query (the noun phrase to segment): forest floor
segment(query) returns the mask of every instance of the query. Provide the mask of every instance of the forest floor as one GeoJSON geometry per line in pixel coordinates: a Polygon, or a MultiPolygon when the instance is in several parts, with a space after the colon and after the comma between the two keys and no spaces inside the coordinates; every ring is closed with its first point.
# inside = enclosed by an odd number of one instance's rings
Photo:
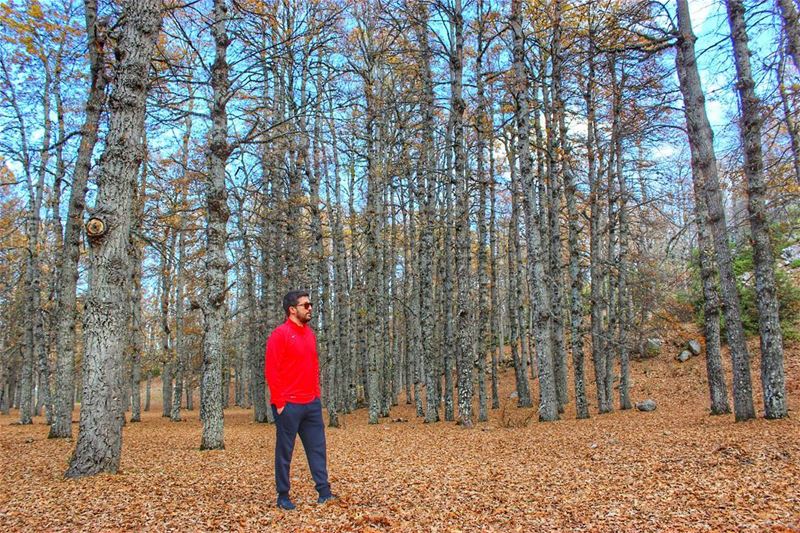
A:
{"type": "Polygon", "coordinates": [[[709,416],[703,355],[682,364],[672,359],[675,346],[667,346],[660,357],[632,363],[632,399],[652,398],[659,404],[656,412],[618,411],[599,417],[591,389],[591,419],[576,421],[572,404],[558,423],[537,423],[533,409],[518,409],[510,397],[514,372],[505,368],[501,382],[502,409],[490,412],[490,421],[467,431],[452,423],[423,424],[404,402],[378,425],[368,426],[364,409],[343,417],[343,428],[327,430],[330,477],[339,501],[319,507],[299,440],[292,469],[293,497],[298,509],[289,513],[275,508],[273,468],[274,426],[252,424],[250,411],[236,408],[225,410],[225,451],[198,451],[201,428],[197,411],[185,413],[186,422],[175,423],[161,417],[158,406],[124,429],[121,473],[76,480],[62,478],[75,441],[49,440],[42,417],[31,426],[15,426],[16,414],[0,417],[0,531],[244,530],[251,531],[689,531],[714,530],[800,531],[800,345],[793,344],[786,351],[790,418],[767,422],[761,409],[758,361],[753,361],[753,374],[760,419],[736,424],[732,416],[709,416]]]}

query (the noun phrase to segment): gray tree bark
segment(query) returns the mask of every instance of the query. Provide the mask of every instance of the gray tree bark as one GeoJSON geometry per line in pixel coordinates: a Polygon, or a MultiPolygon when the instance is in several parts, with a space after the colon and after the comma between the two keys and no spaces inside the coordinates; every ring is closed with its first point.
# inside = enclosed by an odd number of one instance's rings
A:
{"type": "MultiPolygon", "coordinates": [[[[761,355],[761,377],[764,399],[765,417],[769,419],[786,418],[788,414],[785,381],[783,343],[774,271],[774,261],[770,239],[766,202],[766,183],[764,173],[764,163],[761,142],[761,126],[763,121],[760,101],[755,92],[755,84],[752,73],[745,20],[745,8],[742,0],[726,0],[727,9],[738,82],[737,87],[741,109],[740,134],[744,151],[744,172],[747,180],[748,206],[756,283],[756,303],[758,308],[761,355]]],[[[797,40],[791,46],[800,44],[797,40]]],[[[797,25],[795,12],[795,31],[797,25]]]]}
{"type": "Polygon", "coordinates": [[[132,263],[132,272],[130,296],[130,302],[131,310],[129,350],[131,361],[130,387],[131,391],[131,422],[141,422],[141,396],[140,392],[141,378],[141,361],[144,348],[144,339],[142,317],[142,274],[144,249],[144,243],[139,235],[142,226],[146,194],[147,172],[147,142],[146,132],[143,141],[143,160],[141,178],[136,187],[133,200],[135,212],[135,216],[129,240],[130,255],[132,263]]]}
{"type": "Polygon", "coordinates": [[[581,229],[580,220],[580,215],[577,204],[577,183],[570,161],[571,149],[567,135],[567,128],[561,95],[560,84],[554,81],[556,88],[554,92],[554,97],[558,110],[558,125],[560,132],[559,136],[562,154],[562,160],[561,169],[563,174],[568,224],[568,235],[570,303],[570,345],[572,357],[576,411],[576,418],[581,419],[589,418],[589,414],[586,390],[583,345],[583,302],[582,297],[583,277],[581,273],[579,241],[581,229]]]}
{"type": "Polygon", "coordinates": [[[602,294],[603,276],[601,261],[601,220],[600,191],[596,152],[596,124],[595,79],[595,55],[597,51],[590,31],[586,81],[584,96],[587,113],[587,136],[586,140],[587,170],[589,184],[590,232],[590,275],[591,285],[590,292],[591,314],[591,344],[598,408],[601,413],[609,412],[610,407],[605,388],[606,372],[606,346],[604,341],[603,328],[602,294]]]}
{"type": "Polygon", "coordinates": [[[787,50],[799,74],[800,72],[800,18],[795,0],[777,0],[781,14],[783,30],[787,39],[787,50]]]}
{"type": "Polygon", "coordinates": [[[713,148],[713,134],[705,110],[705,101],[696,61],[694,44],[696,40],[692,30],[687,0],[677,0],[679,33],[676,63],[684,105],[690,148],[692,152],[693,170],[693,179],[698,181],[704,194],[709,213],[707,222],[713,234],[714,246],[719,271],[727,338],[732,360],[733,378],[734,413],[737,422],[755,418],[753,403],[749,356],[742,327],[740,307],[728,242],[728,236],[717,169],[716,157],[713,148]]]}
{"type": "Polygon", "coordinates": [[[145,108],[150,62],[159,33],[161,18],[161,6],[159,0],[125,0],[122,5],[122,23],[115,53],[120,60],[116,71],[114,88],[109,99],[110,121],[106,145],[99,170],[97,201],[87,226],[90,248],[90,273],[84,323],[83,388],[79,431],[76,449],[66,473],[66,477],[78,477],[105,472],[115,473],[118,469],[121,455],[123,412],[121,398],[123,356],[128,334],[128,281],[130,277],[128,246],[133,213],[131,192],[142,156],[141,145],[144,130],[145,108]]]}
{"type": "Polygon", "coordinates": [[[785,57],[781,57],[778,68],[778,87],[783,113],[783,118],[786,124],[787,132],[789,136],[795,177],[795,181],[800,184],[800,124],[797,118],[797,112],[792,108],[791,97],[786,87],[785,78],[785,57]]]}
{"type": "Polygon", "coordinates": [[[351,358],[349,351],[349,310],[347,260],[347,253],[345,245],[343,222],[340,169],[336,128],[332,120],[333,115],[332,110],[333,103],[331,100],[330,127],[333,165],[335,206],[331,210],[331,230],[333,239],[334,271],[335,331],[333,349],[335,360],[335,366],[331,381],[331,385],[337,389],[333,397],[336,404],[333,411],[329,408],[329,426],[338,427],[338,412],[344,408],[347,390],[346,385],[346,367],[351,358]]]}
{"type": "MultiPolygon", "coordinates": [[[[171,393],[170,418],[173,422],[181,421],[180,409],[182,404],[185,371],[186,351],[184,336],[184,297],[186,249],[186,239],[185,218],[182,214],[177,237],[178,242],[177,249],[175,291],[175,338],[174,381],[171,393]]],[[[184,190],[180,209],[185,209],[186,194],[184,190]]]]}
{"type": "Polygon", "coordinates": [[[695,179],[695,211],[698,240],[700,272],[704,301],[704,334],[706,342],[706,365],[712,415],[729,414],[731,410],[728,402],[727,389],[721,358],[719,294],[716,286],[712,236],[707,225],[708,211],[700,182],[695,179]]]}
{"type": "MultiPolygon", "coordinates": [[[[491,365],[491,387],[492,409],[500,409],[499,392],[499,354],[503,353],[505,341],[500,325],[501,306],[499,304],[499,278],[498,274],[499,266],[499,256],[496,221],[496,188],[494,151],[489,149],[489,222],[490,270],[490,290],[491,322],[490,344],[492,348],[491,365]]],[[[493,125],[493,109],[490,107],[489,123],[493,125]]]]}
{"type": "Polygon", "coordinates": [[[225,165],[230,152],[228,140],[227,103],[230,97],[229,67],[226,59],[227,49],[230,42],[226,29],[228,17],[227,0],[214,0],[214,8],[212,30],[215,46],[215,59],[211,69],[211,83],[213,94],[211,117],[212,123],[208,153],[209,167],[206,188],[207,221],[206,234],[207,241],[206,262],[206,293],[203,308],[204,320],[203,365],[201,405],[202,432],[200,450],[224,448],[223,408],[224,404],[222,366],[224,359],[222,337],[225,316],[226,276],[228,265],[226,254],[227,233],[226,224],[229,217],[225,179],[225,165]]]}
{"type": "MultiPolygon", "coordinates": [[[[538,369],[540,399],[539,406],[539,420],[550,421],[559,419],[553,364],[553,347],[550,322],[551,302],[547,285],[539,224],[533,223],[527,228],[529,281],[531,286],[534,317],[535,350],[538,369]]],[[[511,15],[510,24],[513,34],[513,64],[514,76],[513,95],[515,106],[515,118],[518,130],[518,155],[520,162],[520,180],[527,191],[529,202],[533,205],[534,185],[531,166],[528,94],[528,81],[525,69],[524,42],[521,23],[521,0],[513,0],[511,6],[511,15]]]]}
{"type": "Polygon", "coordinates": [[[161,299],[160,305],[161,319],[161,355],[162,369],[161,373],[162,383],[162,417],[170,417],[171,412],[174,371],[174,354],[169,310],[172,296],[173,269],[177,237],[177,233],[174,229],[168,228],[162,248],[160,279],[161,299]]]}
{"type": "Polygon", "coordinates": [[[486,171],[486,161],[487,139],[491,136],[492,128],[487,111],[489,105],[485,95],[485,84],[483,68],[483,56],[486,51],[485,40],[484,0],[478,0],[477,53],[475,67],[475,72],[477,87],[477,111],[475,119],[475,126],[477,137],[476,155],[479,196],[477,220],[478,232],[478,273],[479,285],[478,292],[479,306],[477,332],[477,355],[479,406],[478,422],[488,421],[488,413],[486,391],[486,355],[492,350],[489,283],[489,272],[487,214],[487,196],[489,187],[488,182],[490,178],[486,171]]]}
{"type": "Polygon", "coordinates": [[[563,413],[564,407],[569,401],[567,360],[564,334],[565,298],[567,292],[563,290],[564,278],[562,262],[561,222],[560,215],[562,209],[561,198],[565,176],[564,144],[567,140],[562,137],[566,132],[559,125],[565,112],[562,91],[563,52],[561,44],[562,36],[561,24],[563,5],[562,0],[556,0],[554,4],[553,31],[551,42],[552,80],[552,112],[548,138],[552,139],[550,149],[556,167],[550,171],[549,191],[550,279],[552,294],[552,309],[553,361],[557,400],[559,413],[563,413]]]}
{"type": "Polygon", "coordinates": [[[106,78],[103,74],[103,47],[106,31],[105,25],[97,22],[97,0],[84,0],[88,55],[90,64],[90,85],[85,110],[85,116],[77,158],[72,178],[72,185],[63,241],[62,262],[59,270],[58,291],[59,297],[56,306],[56,384],[53,420],[48,437],[53,438],[70,438],[72,434],[71,424],[73,403],[75,351],[75,326],[77,313],[76,294],[81,232],[87,185],[93,150],[97,140],[100,115],[105,103],[106,78]]]}
{"type": "Polygon", "coordinates": [[[472,342],[470,332],[471,309],[470,288],[470,237],[469,196],[466,171],[466,156],[464,144],[464,118],[465,104],[463,97],[463,16],[461,0],[455,0],[450,16],[450,30],[454,38],[449,54],[451,83],[451,111],[453,119],[453,132],[454,176],[456,187],[456,244],[457,306],[455,321],[457,326],[456,337],[456,356],[458,379],[458,403],[459,421],[463,428],[472,428],[473,371],[472,342]]]}
{"type": "MultiPolygon", "coordinates": [[[[380,237],[382,222],[379,215],[381,211],[379,203],[383,195],[382,173],[378,159],[377,138],[377,116],[374,71],[375,66],[370,64],[363,80],[367,107],[366,115],[367,163],[367,194],[365,212],[365,247],[364,258],[365,280],[365,296],[368,301],[378,301],[381,273],[379,252],[380,248],[380,237]]],[[[379,324],[375,312],[366,312],[364,323],[367,344],[365,353],[366,357],[368,412],[369,424],[377,424],[380,411],[381,396],[380,392],[381,348],[377,330],[379,324]]]]}
{"type": "MultiPolygon", "coordinates": [[[[432,52],[428,34],[429,14],[427,2],[417,0],[415,7],[414,28],[419,48],[418,59],[423,89],[421,97],[420,110],[422,117],[420,131],[422,139],[416,187],[416,195],[419,207],[418,271],[415,278],[418,282],[419,315],[413,319],[418,322],[417,331],[421,330],[422,326],[433,319],[434,311],[433,291],[434,219],[434,190],[436,179],[434,135],[435,127],[434,118],[435,106],[433,77],[431,68],[432,52]]],[[[432,335],[423,333],[419,337],[418,351],[425,377],[426,401],[425,422],[439,422],[439,404],[436,391],[437,371],[432,355],[434,350],[432,335]]]]}
{"type": "Polygon", "coordinates": [[[522,301],[522,270],[520,256],[519,200],[520,192],[516,153],[516,141],[513,137],[506,142],[511,178],[511,215],[509,223],[507,252],[508,284],[507,301],[508,299],[509,336],[512,358],[515,370],[515,379],[518,407],[531,407],[532,403],[529,384],[527,377],[527,358],[520,353],[520,346],[523,336],[520,332],[520,323],[519,316],[523,314],[522,301]]]}

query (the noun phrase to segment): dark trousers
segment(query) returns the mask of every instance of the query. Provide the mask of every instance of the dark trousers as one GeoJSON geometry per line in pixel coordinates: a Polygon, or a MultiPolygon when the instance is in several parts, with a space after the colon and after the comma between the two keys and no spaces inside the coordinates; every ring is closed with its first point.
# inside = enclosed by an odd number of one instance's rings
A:
{"type": "Polygon", "coordinates": [[[290,488],[290,467],[296,436],[299,435],[304,447],[309,466],[316,489],[320,496],[327,496],[331,494],[328,479],[326,460],[326,443],[320,398],[306,404],[286,403],[283,411],[279,416],[274,405],[272,407],[276,422],[275,474],[277,491],[279,496],[288,496],[290,488]]]}

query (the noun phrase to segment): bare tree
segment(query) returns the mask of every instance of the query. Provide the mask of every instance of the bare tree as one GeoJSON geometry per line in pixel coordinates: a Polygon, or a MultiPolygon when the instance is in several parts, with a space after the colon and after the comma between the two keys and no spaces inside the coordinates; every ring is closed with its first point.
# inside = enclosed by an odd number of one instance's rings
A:
{"type": "Polygon", "coordinates": [[[752,386],[749,363],[749,355],[744,337],[739,301],[728,244],[728,236],[719,183],[716,158],[713,147],[713,134],[706,114],[704,97],[696,60],[694,45],[696,38],[692,30],[687,0],[678,0],[677,7],[679,30],[676,58],[676,63],[681,91],[683,95],[688,137],[692,156],[693,179],[698,182],[708,208],[708,218],[705,222],[713,233],[714,246],[720,279],[727,338],[733,365],[733,388],[735,417],[737,421],[747,420],[755,417],[752,394],[752,386]]]}
{"type": "MultiPolygon", "coordinates": [[[[740,133],[744,151],[744,171],[747,182],[749,220],[753,248],[756,284],[756,301],[759,313],[759,325],[761,348],[761,376],[764,398],[765,416],[769,419],[785,418],[788,414],[785,380],[783,346],[773,262],[772,245],[770,239],[766,205],[766,186],[761,140],[762,111],[759,99],[755,92],[755,84],[752,73],[745,20],[745,8],[742,0],[726,0],[727,9],[738,82],[737,87],[741,111],[740,133]]],[[[797,17],[795,12],[795,31],[797,17]]]]}
{"type": "Polygon", "coordinates": [[[121,457],[123,410],[121,399],[123,356],[128,337],[128,280],[130,276],[130,261],[128,255],[129,236],[132,220],[132,189],[142,157],[141,147],[144,131],[145,105],[150,65],[161,22],[161,2],[157,0],[125,0],[122,5],[122,25],[116,47],[116,54],[120,61],[115,72],[113,90],[109,100],[110,122],[106,145],[99,172],[97,201],[86,229],[89,237],[91,273],[85,311],[85,345],[83,359],[83,393],[78,440],[66,476],[77,477],[117,471],[121,457]]]}

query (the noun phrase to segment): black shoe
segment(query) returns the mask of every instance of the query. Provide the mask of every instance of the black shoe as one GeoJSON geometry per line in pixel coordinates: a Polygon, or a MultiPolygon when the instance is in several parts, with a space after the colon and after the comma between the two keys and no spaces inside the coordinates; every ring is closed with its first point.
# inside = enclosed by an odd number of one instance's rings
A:
{"type": "Polygon", "coordinates": [[[288,497],[278,497],[277,502],[277,507],[284,510],[294,510],[296,507],[288,497]]]}
{"type": "Polygon", "coordinates": [[[318,501],[317,499],[317,504],[324,504],[338,499],[338,496],[331,494],[330,494],[323,496],[319,496],[318,501]]]}

